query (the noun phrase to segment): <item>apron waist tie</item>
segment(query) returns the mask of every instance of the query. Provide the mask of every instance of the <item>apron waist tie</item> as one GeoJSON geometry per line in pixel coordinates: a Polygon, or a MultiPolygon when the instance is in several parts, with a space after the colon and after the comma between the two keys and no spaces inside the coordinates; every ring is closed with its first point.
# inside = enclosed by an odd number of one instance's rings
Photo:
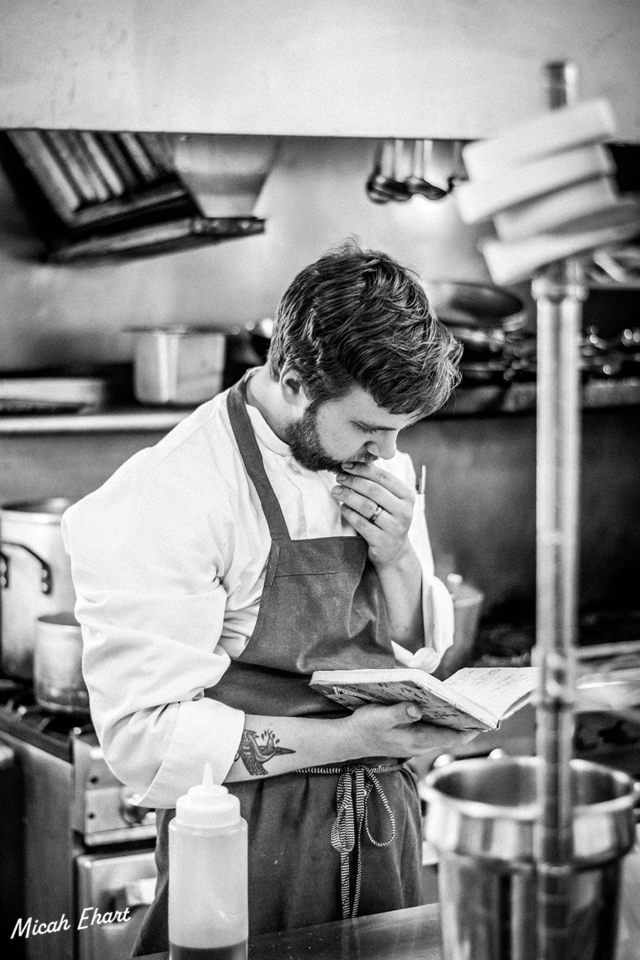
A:
{"type": "Polygon", "coordinates": [[[333,767],[323,766],[300,769],[299,773],[326,774],[338,775],[336,794],[337,815],[331,830],[331,845],[340,855],[342,919],[356,918],[358,911],[362,873],[361,850],[363,828],[370,842],[377,847],[386,847],[393,842],[396,830],[395,818],[393,812],[376,774],[398,771],[404,767],[402,763],[372,767],[365,764],[353,764],[333,767]],[[385,841],[378,841],[371,834],[368,823],[367,804],[369,797],[375,789],[387,813],[391,828],[391,835],[385,841]],[[352,903],[351,898],[350,854],[355,851],[356,877],[352,903]]]}

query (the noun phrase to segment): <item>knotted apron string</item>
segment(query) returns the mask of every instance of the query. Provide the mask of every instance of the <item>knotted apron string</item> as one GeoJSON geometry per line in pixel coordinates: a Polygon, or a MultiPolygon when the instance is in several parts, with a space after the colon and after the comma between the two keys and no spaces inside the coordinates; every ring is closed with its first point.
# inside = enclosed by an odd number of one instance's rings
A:
{"type": "Polygon", "coordinates": [[[334,767],[324,766],[305,768],[297,772],[303,774],[339,775],[336,792],[336,802],[337,814],[331,830],[331,845],[340,855],[341,890],[342,912],[343,920],[357,917],[360,894],[362,874],[361,849],[363,827],[370,842],[377,847],[386,847],[393,842],[396,830],[395,818],[393,812],[376,774],[399,771],[403,766],[402,762],[392,765],[372,767],[365,764],[352,764],[334,767]],[[391,835],[387,840],[379,841],[371,835],[368,824],[367,802],[373,790],[378,794],[387,813],[391,827],[391,835]],[[353,900],[351,904],[350,855],[355,849],[356,877],[353,900]]]}

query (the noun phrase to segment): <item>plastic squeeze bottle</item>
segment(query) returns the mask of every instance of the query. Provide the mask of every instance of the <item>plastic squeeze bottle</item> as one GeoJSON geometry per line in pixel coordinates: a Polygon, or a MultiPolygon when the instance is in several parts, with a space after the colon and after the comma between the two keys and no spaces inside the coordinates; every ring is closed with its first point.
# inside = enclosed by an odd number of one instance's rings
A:
{"type": "Polygon", "coordinates": [[[193,787],[176,802],[176,814],[169,827],[169,902],[168,917],[171,960],[246,960],[248,932],[248,854],[246,821],[241,817],[239,800],[224,787],[213,784],[211,765],[206,763],[202,784],[193,787]]]}

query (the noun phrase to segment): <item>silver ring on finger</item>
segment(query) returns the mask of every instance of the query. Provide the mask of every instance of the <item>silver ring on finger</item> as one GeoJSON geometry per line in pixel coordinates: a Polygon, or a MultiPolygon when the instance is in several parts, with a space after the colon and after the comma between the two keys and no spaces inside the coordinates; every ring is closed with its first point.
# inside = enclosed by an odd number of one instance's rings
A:
{"type": "Polygon", "coordinates": [[[370,523],[376,526],[376,522],[381,513],[383,508],[379,504],[375,509],[371,516],[368,518],[370,523]]]}

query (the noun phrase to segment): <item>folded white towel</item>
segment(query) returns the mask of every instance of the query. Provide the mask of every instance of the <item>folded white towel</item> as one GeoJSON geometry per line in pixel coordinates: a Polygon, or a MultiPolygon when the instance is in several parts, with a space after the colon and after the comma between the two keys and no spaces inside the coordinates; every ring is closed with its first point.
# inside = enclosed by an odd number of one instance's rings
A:
{"type": "Polygon", "coordinates": [[[490,180],[470,181],[459,185],[455,193],[461,217],[467,223],[477,223],[513,206],[593,178],[597,176],[615,173],[615,164],[609,151],[601,144],[590,144],[518,165],[497,169],[490,180]]]}
{"type": "Polygon", "coordinates": [[[632,200],[611,213],[622,222],[607,223],[603,214],[604,226],[582,232],[552,233],[543,234],[513,243],[503,243],[498,240],[487,240],[481,246],[491,277],[496,284],[510,284],[530,278],[536,270],[552,262],[628,239],[640,232],[640,204],[632,200]]]}
{"type": "Polygon", "coordinates": [[[547,112],[516,125],[494,138],[468,144],[463,151],[464,165],[469,176],[473,181],[491,179],[506,167],[523,163],[589,143],[603,142],[614,137],[616,130],[615,118],[609,102],[601,97],[593,100],[547,112]]]}

